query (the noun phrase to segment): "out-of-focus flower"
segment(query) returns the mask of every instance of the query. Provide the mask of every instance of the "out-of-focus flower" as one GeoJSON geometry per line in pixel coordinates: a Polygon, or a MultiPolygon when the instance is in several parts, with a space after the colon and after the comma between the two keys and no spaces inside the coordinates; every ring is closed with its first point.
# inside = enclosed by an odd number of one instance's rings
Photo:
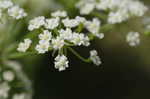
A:
{"type": "Polygon", "coordinates": [[[21,42],[18,47],[17,50],[20,52],[26,52],[26,49],[27,51],[30,46],[32,42],[30,39],[24,39],[24,42],[21,42]]]}
{"type": "Polygon", "coordinates": [[[59,11],[59,10],[50,14],[52,15],[50,16],[55,17],[66,17],[67,16],[67,12],[65,11],[59,11]]]}
{"type": "Polygon", "coordinates": [[[1,10],[0,14],[1,12],[0,16],[4,15],[2,14],[7,14],[8,12],[8,15],[14,19],[18,20],[23,18],[27,16],[27,14],[24,10],[24,9],[19,7],[19,6],[14,4],[11,0],[1,0],[0,3],[0,10],[1,10]]]}
{"type": "Polygon", "coordinates": [[[10,87],[7,82],[4,82],[0,84],[0,98],[4,99],[8,98],[9,94],[10,87]]]}
{"type": "Polygon", "coordinates": [[[96,50],[91,50],[90,53],[90,58],[93,63],[98,66],[102,63],[100,57],[99,58],[98,54],[96,50]]]}
{"type": "Polygon", "coordinates": [[[126,40],[129,44],[131,46],[136,46],[140,44],[140,34],[137,32],[129,32],[127,35],[126,40]]]}
{"type": "MultiPolygon", "coordinates": [[[[131,17],[135,17],[133,16],[139,17],[143,16],[148,9],[148,7],[147,7],[141,2],[137,0],[80,0],[76,5],[76,7],[80,10],[80,14],[84,15],[88,15],[94,11],[95,10],[104,11],[108,11],[109,9],[108,19],[108,23],[114,24],[123,22],[124,21],[130,18],[131,17]]],[[[100,12],[99,14],[101,14],[100,12]]]]}
{"type": "Polygon", "coordinates": [[[9,16],[13,17],[14,19],[18,19],[17,20],[27,16],[27,12],[26,14],[23,9],[18,6],[14,6],[10,8],[9,7],[8,12],[9,16]]]}
{"type": "Polygon", "coordinates": [[[9,82],[14,80],[15,76],[13,72],[11,71],[5,71],[3,74],[3,78],[4,80],[9,82]]]}

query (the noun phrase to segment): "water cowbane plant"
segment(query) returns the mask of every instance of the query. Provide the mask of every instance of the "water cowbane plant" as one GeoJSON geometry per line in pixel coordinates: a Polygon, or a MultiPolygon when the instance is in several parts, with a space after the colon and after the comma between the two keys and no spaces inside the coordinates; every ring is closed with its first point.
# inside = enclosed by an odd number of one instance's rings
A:
{"type": "MultiPolygon", "coordinates": [[[[98,57],[97,52],[98,51],[94,50],[90,51],[90,56],[86,59],[76,52],[73,47],[76,46],[83,46],[87,47],[91,44],[90,41],[91,41],[95,38],[99,38],[100,39],[104,38],[104,33],[107,29],[108,30],[110,31],[109,27],[114,26],[128,20],[129,19],[133,17],[139,17],[143,16],[148,9],[143,3],[137,0],[83,0],[79,0],[76,5],[76,8],[79,9],[79,15],[75,16],[72,18],[69,17],[66,11],[60,10],[51,13],[50,19],[43,16],[36,17],[29,21],[28,29],[30,32],[30,34],[34,33],[36,35],[32,38],[26,38],[23,43],[22,41],[19,45],[17,50],[24,53],[27,51],[36,53],[37,54],[43,54],[51,51],[53,56],[57,55],[56,56],[55,61],[55,65],[54,67],[60,71],[64,70],[69,67],[69,62],[67,56],[67,51],[70,51],[79,58],[83,61],[88,63],[92,62],[96,65],[100,65],[102,63],[100,58],[98,57]],[[38,38],[38,42],[36,39],[36,43],[32,43],[34,42],[30,39],[35,39],[33,38],[38,38]],[[90,20],[89,18],[87,19],[88,16],[90,16],[90,20]]],[[[126,40],[131,47],[139,45],[140,41],[140,33],[136,32],[129,32],[126,37],[126,40]]]]}
{"type": "Polygon", "coordinates": [[[51,51],[56,54],[54,65],[55,63],[55,68],[59,70],[60,71],[64,70],[69,67],[69,62],[67,57],[67,53],[68,49],[70,51],[79,58],[83,61],[88,63],[92,62],[97,65],[99,65],[101,64],[101,60],[100,59],[97,55],[97,52],[95,51],[93,52],[92,50],[90,57],[86,59],[79,55],[72,47],[77,46],[83,46],[87,47],[90,45],[90,41],[95,37],[102,39],[104,37],[104,33],[100,33],[101,22],[99,19],[95,18],[91,21],[83,17],[77,16],[74,18],[69,18],[66,11],[55,11],[57,12],[52,12],[50,18],[45,18],[44,16],[40,16],[33,19],[29,21],[29,23],[28,30],[36,34],[38,34],[34,37],[38,38],[38,42],[35,44],[30,43],[34,41],[30,40],[35,38],[26,38],[23,43],[22,41],[19,45],[17,50],[20,52],[34,51],[37,54],[43,54],[47,52],[51,51]],[[57,55],[56,53],[57,51],[57,55]]]}

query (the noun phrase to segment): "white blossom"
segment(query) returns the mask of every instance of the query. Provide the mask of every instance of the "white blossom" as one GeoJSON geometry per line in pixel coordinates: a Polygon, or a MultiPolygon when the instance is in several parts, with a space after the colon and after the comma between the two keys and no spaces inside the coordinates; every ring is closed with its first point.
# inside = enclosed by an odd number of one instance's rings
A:
{"type": "Polygon", "coordinates": [[[99,58],[98,54],[96,50],[91,50],[90,53],[90,58],[93,63],[98,66],[102,63],[100,57],[99,58]]]}
{"type": "Polygon", "coordinates": [[[67,12],[65,11],[61,11],[59,10],[50,14],[52,15],[50,16],[55,17],[67,17],[67,12]]]}
{"type": "Polygon", "coordinates": [[[72,28],[73,28],[79,25],[79,23],[76,19],[72,19],[66,18],[67,19],[63,19],[62,21],[65,27],[72,28]]]}
{"type": "Polygon", "coordinates": [[[4,72],[3,73],[3,78],[4,80],[9,82],[14,80],[15,76],[13,72],[11,71],[6,71],[4,72]]]}
{"type": "Polygon", "coordinates": [[[76,45],[81,46],[81,45],[88,46],[90,45],[89,38],[82,33],[73,33],[73,35],[71,41],[73,43],[76,45]]]}
{"type": "Polygon", "coordinates": [[[21,42],[18,47],[17,50],[20,52],[26,52],[26,49],[27,51],[30,46],[32,42],[31,40],[27,38],[28,39],[24,39],[24,42],[21,42]]]}
{"type": "Polygon", "coordinates": [[[121,22],[126,20],[130,18],[130,17],[137,16],[143,16],[148,9],[148,7],[146,7],[143,3],[138,0],[80,0],[76,5],[76,7],[80,10],[80,14],[81,14],[85,15],[84,14],[88,15],[89,14],[96,9],[100,11],[107,11],[109,10],[110,12],[108,18],[109,21],[108,22],[113,24],[117,23],[121,23],[121,22]]]}
{"type": "Polygon", "coordinates": [[[72,30],[70,28],[66,28],[66,30],[63,29],[59,30],[60,35],[60,39],[61,38],[65,40],[72,40],[72,30]]]}
{"type": "Polygon", "coordinates": [[[126,40],[129,44],[131,46],[136,46],[140,44],[140,34],[137,32],[129,32],[127,35],[126,40]]]}
{"type": "Polygon", "coordinates": [[[85,26],[88,30],[89,31],[94,34],[96,33],[100,33],[99,32],[101,21],[99,19],[95,18],[93,18],[93,21],[87,21],[85,22],[85,26]]]}
{"type": "Polygon", "coordinates": [[[104,35],[103,33],[99,33],[101,24],[101,21],[99,19],[95,18],[93,18],[93,21],[86,21],[85,24],[86,29],[90,32],[97,37],[101,39],[105,36],[104,35]]]}
{"type": "Polygon", "coordinates": [[[86,19],[84,17],[76,16],[75,20],[76,18],[76,22],[77,20],[79,23],[83,23],[83,25],[86,21],[86,19]]]}
{"type": "Polygon", "coordinates": [[[83,0],[79,1],[76,5],[76,7],[80,9],[80,14],[86,15],[91,13],[94,9],[96,4],[95,1],[96,0],[83,0]]]}
{"type": "Polygon", "coordinates": [[[13,6],[13,4],[11,0],[1,0],[0,3],[0,9],[6,9],[13,6]]]}
{"type": "Polygon", "coordinates": [[[21,8],[18,6],[14,6],[8,9],[8,11],[9,16],[10,16],[16,19],[17,19],[17,20],[27,16],[27,12],[26,14],[25,11],[21,8]]]}
{"type": "Polygon", "coordinates": [[[55,68],[59,70],[60,71],[62,71],[69,67],[68,62],[69,64],[69,62],[66,56],[62,55],[58,55],[55,59],[55,68]]]}
{"type": "Polygon", "coordinates": [[[108,23],[113,24],[120,23],[128,19],[129,17],[129,15],[126,10],[120,10],[116,12],[110,12],[108,16],[108,23]]]}
{"type": "Polygon", "coordinates": [[[40,16],[35,18],[31,20],[30,20],[28,28],[28,30],[32,31],[32,30],[40,28],[42,26],[44,26],[45,22],[45,17],[44,16],[40,16]]]}
{"type": "Polygon", "coordinates": [[[57,38],[53,38],[51,44],[52,42],[52,48],[53,46],[54,50],[58,50],[62,48],[65,44],[64,39],[62,39],[62,38],[58,36],[57,38]]]}
{"type": "Polygon", "coordinates": [[[143,16],[148,9],[146,6],[139,1],[130,1],[133,2],[129,4],[128,7],[130,13],[135,16],[143,16]]]}
{"type": "Polygon", "coordinates": [[[39,54],[43,54],[47,52],[50,46],[50,42],[48,41],[40,40],[38,45],[36,45],[35,50],[38,51],[39,54]]]}
{"type": "Polygon", "coordinates": [[[52,35],[51,32],[47,31],[49,30],[44,30],[43,33],[39,34],[39,38],[40,40],[49,41],[52,39],[52,35]]]}
{"type": "Polygon", "coordinates": [[[2,83],[0,83],[0,98],[4,99],[8,98],[10,87],[8,84],[9,83],[4,82],[2,83]]]}
{"type": "Polygon", "coordinates": [[[46,19],[45,28],[47,29],[51,29],[52,30],[57,27],[58,27],[60,19],[60,18],[57,17],[57,18],[46,19]]]}

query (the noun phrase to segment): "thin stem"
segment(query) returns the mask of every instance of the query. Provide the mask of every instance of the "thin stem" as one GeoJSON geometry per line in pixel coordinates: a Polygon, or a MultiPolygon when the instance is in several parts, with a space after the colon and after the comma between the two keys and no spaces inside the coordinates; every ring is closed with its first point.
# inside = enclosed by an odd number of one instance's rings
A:
{"type": "Polygon", "coordinates": [[[106,20],[107,19],[107,15],[103,14],[99,12],[92,12],[91,15],[95,16],[101,19],[106,20]]]}
{"type": "Polygon", "coordinates": [[[88,59],[86,59],[79,55],[75,50],[70,47],[67,47],[72,53],[84,62],[89,63],[91,61],[88,59]]]}
{"type": "Polygon", "coordinates": [[[34,52],[31,52],[21,53],[17,52],[19,53],[14,53],[8,56],[8,59],[15,59],[23,57],[30,55],[36,55],[38,53],[34,52]]]}
{"type": "Polygon", "coordinates": [[[79,25],[76,30],[77,33],[80,33],[83,29],[83,24],[79,24],[79,25]]]}

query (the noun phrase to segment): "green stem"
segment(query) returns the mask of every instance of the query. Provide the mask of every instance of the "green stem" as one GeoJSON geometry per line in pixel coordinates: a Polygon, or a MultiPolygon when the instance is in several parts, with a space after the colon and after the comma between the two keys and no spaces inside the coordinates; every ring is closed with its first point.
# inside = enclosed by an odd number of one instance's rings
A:
{"type": "Polygon", "coordinates": [[[8,59],[15,59],[23,57],[30,55],[36,55],[38,53],[34,52],[30,52],[22,53],[16,52],[18,53],[14,53],[8,56],[8,59]]]}
{"type": "Polygon", "coordinates": [[[88,59],[86,59],[79,55],[75,50],[70,47],[67,47],[72,53],[84,62],[89,63],[90,63],[90,60],[88,59]]]}
{"type": "Polygon", "coordinates": [[[79,33],[83,30],[83,24],[81,24],[77,27],[76,32],[79,33]]]}
{"type": "Polygon", "coordinates": [[[104,20],[108,20],[107,19],[108,16],[99,12],[93,12],[90,14],[104,20]]]}

